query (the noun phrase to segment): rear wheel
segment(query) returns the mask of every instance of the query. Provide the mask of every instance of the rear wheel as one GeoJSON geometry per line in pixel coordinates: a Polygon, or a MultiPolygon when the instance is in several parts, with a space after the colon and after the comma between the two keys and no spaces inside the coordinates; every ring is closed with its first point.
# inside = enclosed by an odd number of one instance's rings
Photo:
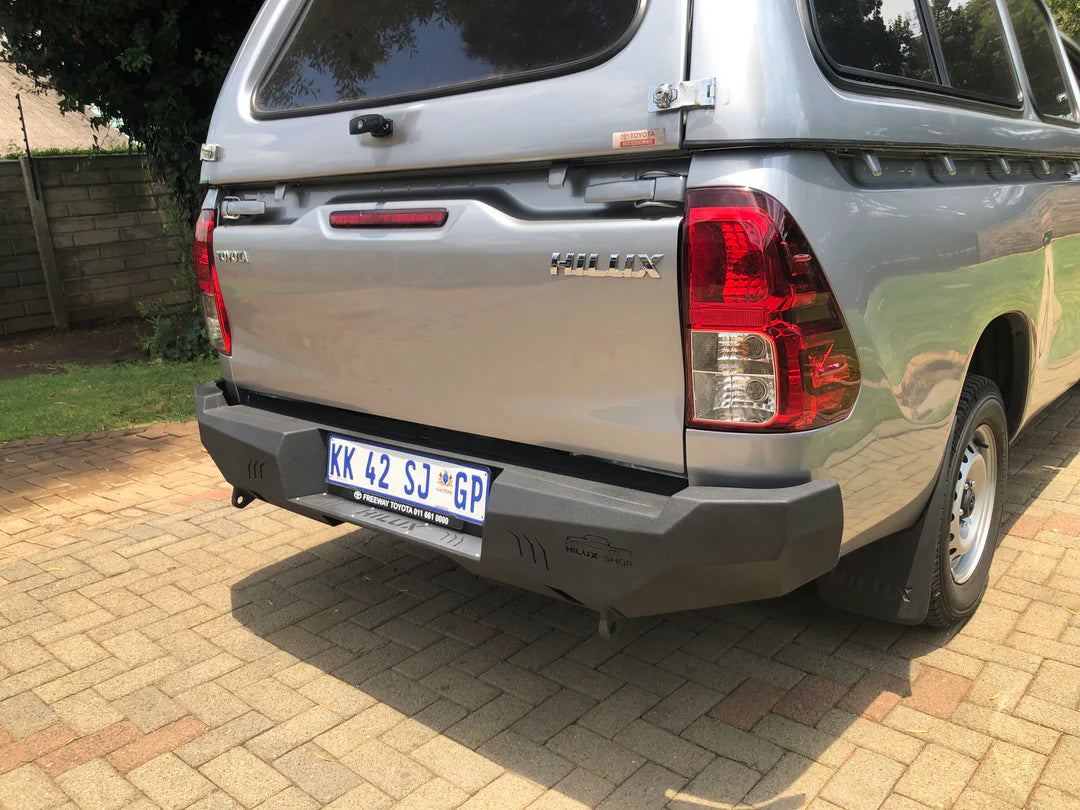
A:
{"type": "Polygon", "coordinates": [[[962,621],[974,612],[987,587],[991,562],[999,540],[1001,515],[1007,478],[1008,434],[1004,405],[998,387],[987,378],[971,374],[964,384],[946,458],[947,474],[937,486],[945,488],[935,556],[927,625],[947,627],[962,621]]]}

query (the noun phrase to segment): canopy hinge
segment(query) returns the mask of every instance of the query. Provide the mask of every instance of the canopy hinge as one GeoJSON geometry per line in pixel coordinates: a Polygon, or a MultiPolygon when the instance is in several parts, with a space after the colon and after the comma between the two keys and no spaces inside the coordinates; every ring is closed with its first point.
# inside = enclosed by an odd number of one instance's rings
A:
{"type": "Polygon", "coordinates": [[[717,105],[717,78],[703,79],[660,84],[649,88],[648,112],[659,113],[690,108],[711,108],[717,105]]]}

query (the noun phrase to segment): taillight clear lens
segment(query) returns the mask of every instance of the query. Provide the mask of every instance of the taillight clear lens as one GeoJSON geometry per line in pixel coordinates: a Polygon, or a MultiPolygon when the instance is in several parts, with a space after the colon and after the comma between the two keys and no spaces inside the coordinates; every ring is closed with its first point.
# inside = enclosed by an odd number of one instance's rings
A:
{"type": "Polygon", "coordinates": [[[690,332],[694,415],[702,421],[764,425],[775,419],[778,409],[775,348],[768,336],[756,333],[724,332],[699,330],[690,332]]]}
{"type": "Polygon", "coordinates": [[[706,189],[689,192],[684,237],[684,314],[687,327],[688,395],[688,424],[701,427],[784,430],[804,430],[823,426],[845,418],[854,406],[860,383],[858,356],[840,309],[807,240],[790,215],[776,200],[760,192],[743,189],[706,189]]]}
{"type": "Polygon", "coordinates": [[[232,342],[228,316],[222,294],[214,259],[213,236],[216,223],[216,212],[211,208],[202,211],[196,224],[193,251],[194,268],[200,291],[200,302],[209,338],[219,352],[226,355],[231,354],[232,342]]]}

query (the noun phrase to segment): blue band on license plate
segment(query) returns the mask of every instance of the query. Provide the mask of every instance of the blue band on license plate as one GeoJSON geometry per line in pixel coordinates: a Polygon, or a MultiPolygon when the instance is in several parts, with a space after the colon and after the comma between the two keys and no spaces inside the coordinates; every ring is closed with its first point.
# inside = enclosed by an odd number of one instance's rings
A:
{"type": "Polygon", "coordinates": [[[356,500],[439,525],[453,527],[458,520],[481,527],[485,518],[491,475],[488,469],[367,442],[330,435],[327,448],[327,482],[352,491],[356,500]]]}

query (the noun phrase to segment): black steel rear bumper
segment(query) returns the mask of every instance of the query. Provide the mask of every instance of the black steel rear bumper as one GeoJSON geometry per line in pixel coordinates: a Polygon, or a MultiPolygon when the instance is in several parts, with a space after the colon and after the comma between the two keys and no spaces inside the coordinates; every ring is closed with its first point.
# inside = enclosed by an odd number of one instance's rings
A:
{"type": "Polygon", "coordinates": [[[387,440],[246,405],[229,405],[220,384],[208,383],[195,389],[201,440],[225,477],[234,486],[272,504],[328,522],[348,522],[410,539],[449,555],[475,573],[524,588],[633,617],[772,597],[787,593],[833,569],[838,562],[844,511],[837,483],[821,481],[774,489],[754,489],[687,486],[671,496],[397,442],[405,449],[438,454],[494,469],[482,538],[474,537],[435,527],[327,493],[325,474],[327,434],[346,433],[377,441],[387,440]]]}

